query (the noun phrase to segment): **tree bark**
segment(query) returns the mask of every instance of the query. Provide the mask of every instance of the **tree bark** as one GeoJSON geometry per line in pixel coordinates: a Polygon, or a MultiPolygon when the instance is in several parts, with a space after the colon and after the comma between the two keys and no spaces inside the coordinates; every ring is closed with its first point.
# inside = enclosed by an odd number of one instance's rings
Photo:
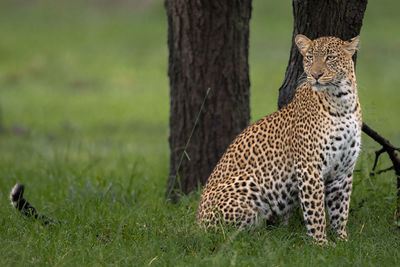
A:
{"type": "MultiPolygon", "coordinates": [[[[290,52],[290,56],[288,65],[283,83],[279,90],[278,109],[289,103],[292,99],[296,90],[298,78],[303,74],[302,57],[294,43],[294,39],[297,34],[302,34],[311,39],[314,39],[323,36],[335,36],[344,40],[348,40],[360,34],[364,14],[367,4],[367,0],[327,0],[323,1],[317,0],[293,0],[293,11],[294,23],[292,41],[292,46],[290,52]]],[[[355,63],[356,53],[353,58],[355,63]]]]}
{"type": "Polygon", "coordinates": [[[248,125],[250,117],[249,102],[249,68],[248,64],[249,24],[251,13],[251,0],[199,0],[195,1],[187,0],[164,0],[168,19],[168,35],[169,61],[168,74],[170,81],[170,167],[167,185],[167,196],[174,200],[178,198],[180,192],[187,194],[200,185],[204,184],[219,159],[231,141],[248,125]]]}

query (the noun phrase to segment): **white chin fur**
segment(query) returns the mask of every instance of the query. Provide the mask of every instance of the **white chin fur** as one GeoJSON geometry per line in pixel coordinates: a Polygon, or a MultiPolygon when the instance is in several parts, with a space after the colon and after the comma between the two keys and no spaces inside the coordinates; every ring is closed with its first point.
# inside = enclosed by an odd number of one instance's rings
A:
{"type": "Polygon", "coordinates": [[[318,84],[314,84],[310,86],[313,88],[312,89],[316,90],[317,91],[322,91],[326,89],[327,87],[326,85],[318,84]]]}

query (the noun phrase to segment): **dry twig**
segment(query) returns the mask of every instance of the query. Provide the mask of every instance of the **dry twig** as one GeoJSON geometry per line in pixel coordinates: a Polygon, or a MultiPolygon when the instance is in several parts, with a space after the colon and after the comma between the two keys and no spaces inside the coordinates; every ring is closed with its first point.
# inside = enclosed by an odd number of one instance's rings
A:
{"type": "Polygon", "coordinates": [[[397,227],[400,228],[400,159],[397,154],[397,152],[400,152],[400,148],[393,146],[389,141],[374,130],[366,124],[364,122],[362,126],[362,131],[365,133],[382,146],[382,148],[375,152],[375,159],[374,164],[372,169],[374,172],[379,158],[382,153],[386,152],[389,156],[389,157],[392,162],[393,166],[376,172],[374,173],[377,174],[382,173],[393,169],[397,177],[397,212],[396,216],[397,220],[397,227]]]}

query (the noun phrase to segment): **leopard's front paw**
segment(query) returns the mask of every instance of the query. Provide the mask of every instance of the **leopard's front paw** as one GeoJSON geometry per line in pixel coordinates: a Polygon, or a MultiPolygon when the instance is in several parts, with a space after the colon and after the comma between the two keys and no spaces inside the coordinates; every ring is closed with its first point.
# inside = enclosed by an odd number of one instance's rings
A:
{"type": "Polygon", "coordinates": [[[347,242],[348,241],[348,237],[346,231],[342,231],[337,233],[338,235],[338,239],[341,241],[347,242]]]}
{"type": "Polygon", "coordinates": [[[325,247],[329,245],[329,243],[327,239],[326,238],[322,238],[320,239],[316,239],[314,240],[317,245],[323,247],[325,247]]]}

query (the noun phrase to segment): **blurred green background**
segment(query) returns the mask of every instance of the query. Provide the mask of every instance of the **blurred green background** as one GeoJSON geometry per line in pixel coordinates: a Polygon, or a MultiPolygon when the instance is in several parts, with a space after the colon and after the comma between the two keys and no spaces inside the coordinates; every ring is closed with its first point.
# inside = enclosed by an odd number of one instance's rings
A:
{"type": "MultiPolygon", "coordinates": [[[[32,255],[43,252],[35,240],[40,239],[43,229],[30,225],[29,231],[24,228],[25,221],[18,217],[7,202],[9,191],[15,182],[26,183],[28,198],[46,212],[59,218],[74,221],[68,229],[84,236],[86,232],[77,226],[88,224],[94,227],[93,240],[98,240],[98,232],[107,231],[97,224],[99,220],[132,223],[142,227],[153,220],[155,229],[182,224],[183,229],[189,229],[194,222],[194,215],[199,196],[197,192],[177,208],[164,202],[163,197],[168,170],[168,145],[169,89],[167,73],[167,23],[162,0],[146,0],[29,1],[1,0],[0,6],[0,202],[4,208],[0,210],[2,243],[0,250],[5,257],[0,262],[7,265],[20,258],[22,262],[56,264],[65,261],[49,254],[60,248],[67,238],[60,233],[47,253],[31,261],[32,255]],[[165,218],[168,213],[173,217],[174,212],[187,219],[184,223],[165,218]],[[23,240],[15,237],[21,232],[30,237],[28,244],[23,240]],[[9,252],[16,247],[24,247],[26,252],[9,252]]],[[[400,147],[400,67],[399,2],[392,0],[371,1],[368,5],[361,34],[361,42],[357,62],[357,78],[364,121],[400,147]]],[[[251,121],[277,110],[278,89],[282,83],[289,56],[292,31],[292,18],[291,1],[272,1],[254,0],[250,37],[251,121]]],[[[366,198],[375,200],[362,214],[367,217],[377,208],[383,212],[371,221],[382,217],[389,226],[393,222],[395,183],[393,172],[369,178],[375,150],[380,148],[364,135],[362,151],[357,167],[361,171],[355,178],[353,202],[357,203],[366,198]]],[[[153,256],[151,242],[162,242],[158,241],[144,241],[141,263],[147,263],[153,256]]],[[[399,237],[383,230],[372,234],[388,237],[395,245],[399,237]]],[[[71,241],[77,248],[91,243],[85,243],[76,236],[76,241],[71,241]]],[[[70,264],[84,261],[68,254],[70,264]]],[[[390,162],[384,157],[379,168],[389,167],[390,162]]],[[[389,263],[398,262],[399,256],[390,255],[389,263]]],[[[220,251],[227,255],[226,260],[233,256],[224,247],[220,251]]],[[[206,257],[194,247],[192,252],[201,258],[206,257]]],[[[360,230],[357,219],[350,228],[360,230]]],[[[369,261],[368,252],[362,251],[363,258],[369,261]]],[[[182,256],[178,245],[176,253],[182,256]]],[[[300,226],[297,231],[305,234],[300,226]]]]}
{"type": "MultiPolygon", "coordinates": [[[[0,43],[0,102],[2,114],[2,125],[7,129],[20,128],[31,137],[46,139],[105,139],[109,142],[114,139],[140,144],[137,148],[139,153],[146,153],[147,147],[152,152],[166,154],[166,139],[168,135],[168,86],[167,71],[166,18],[162,1],[134,0],[130,1],[20,1],[3,0],[1,4],[0,29],[2,36],[0,43]]],[[[400,138],[396,131],[399,125],[400,101],[398,71],[399,67],[400,37],[397,33],[400,20],[396,14],[397,1],[369,1],[361,35],[361,43],[357,67],[357,75],[364,120],[395,142],[400,138]]],[[[292,28],[291,1],[257,1],[253,3],[250,49],[252,121],[276,110],[277,90],[282,82],[288,58],[292,28]]]]}

